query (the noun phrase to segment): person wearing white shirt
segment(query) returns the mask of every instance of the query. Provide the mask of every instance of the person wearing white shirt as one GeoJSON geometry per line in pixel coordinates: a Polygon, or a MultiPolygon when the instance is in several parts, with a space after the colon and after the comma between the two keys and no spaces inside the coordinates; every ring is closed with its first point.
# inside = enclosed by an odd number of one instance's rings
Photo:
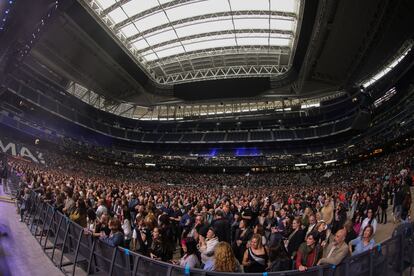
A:
{"type": "Polygon", "coordinates": [[[377,229],[377,221],[374,215],[374,213],[372,209],[368,209],[367,212],[367,216],[363,221],[361,225],[361,230],[359,234],[361,237],[363,233],[363,231],[367,225],[371,225],[373,228],[373,234],[375,234],[377,229]]]}

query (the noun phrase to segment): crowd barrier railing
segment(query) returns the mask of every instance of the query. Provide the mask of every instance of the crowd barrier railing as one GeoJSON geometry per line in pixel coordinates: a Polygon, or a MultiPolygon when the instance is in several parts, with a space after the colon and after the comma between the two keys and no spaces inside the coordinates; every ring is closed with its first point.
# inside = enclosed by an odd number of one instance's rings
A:
{"type": "MultiPolygon", "coordinates": [[[[86,275],[151,276],[217,276],[236,275],[233,273],[227,273],[206,271],[199,269],[189,269],[168,263],[155,260],[121,247],[112,247],[85,233],[83,228],[58,211],[52,205],[42,202],[40,195],[32,191],[30,198],[30,203],[25,216],[25,221],[32,234],[37,239],[45,253],[59,269],[68,275],[76,275],[80,271],[86,275]]],[[[370,250],[358,255],[349,257],[338,266],[329,265],[313,267],[302,273],[296,270],[279,272],[257,273],[251,273],[247,275],[260,275],[277,276],[281,275],[292,276],[345,276],[349,275],[356,276],[389,276],[406,275],[412,275],[412,267],[414,263],[414,224],[404,223],[396,228],[392,236],[388,239],[370,250]]]]}

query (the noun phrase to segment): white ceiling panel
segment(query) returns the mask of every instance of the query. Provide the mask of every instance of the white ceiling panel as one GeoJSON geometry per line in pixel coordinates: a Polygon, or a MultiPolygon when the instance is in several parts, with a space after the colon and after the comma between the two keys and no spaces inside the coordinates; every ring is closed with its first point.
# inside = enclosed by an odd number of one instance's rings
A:
{"type": "MultiPolygon", "coordinates": [[[[111,24],[102,18],[103,23],[109,24],[115,39],[121,39],[121,43],[136,56],[138,62],[142,62],[152,80],[162,83],[161,78],[174,82],[178,79],[181,83],[192,69],[187,66],[174,66],[175,62],[188,61],[181,64],[186,64],[194,58],[203,58],[207,61],[205,69],[212,69],[216,66],[212,61],[209,66],[207,57],[213,53],[218,55],[237,56],[240,47],[245,48],[251,46],[255,53],[249,58],[255,58],[260,52],[267,53],[270,47],[277,46],[287,47],[293,55],[295,50],[291,48],[298,36],[297,31],[302,21],[301,14],[299,14],[300,0],[203,0],[183,1],[161,0],[134,0],[126,1],[120,8],[117,3],[121,0],[96,0],[104,13],[91,9],[100,17],[106,16],[112,20],[111,24]],[[171,74],[171,68],[175,70],[184,70],[173,74],[182,74],[182,78],[170,78],[166,75],[157,76],[157,74],[171,74]],[[179,55],[168,61],[169,69],[163,70],[163,61],[157,60],[179,55]],[[128,41],[122,40],[121,36],[128,37],[128,41]],[[276,31],[287,31],[286,35],[276,31]],[[156,72],[150,71],[156,67],[156,72]],[[274,14],[275,11],[283,13],[274,14]],[[117,28],[112,28],[115,23],[117,28]]],[[[80,0],[89,5],[89,0],[80,0]]],[[[269,62],[262,64],[268,66],[269,62]]]]}

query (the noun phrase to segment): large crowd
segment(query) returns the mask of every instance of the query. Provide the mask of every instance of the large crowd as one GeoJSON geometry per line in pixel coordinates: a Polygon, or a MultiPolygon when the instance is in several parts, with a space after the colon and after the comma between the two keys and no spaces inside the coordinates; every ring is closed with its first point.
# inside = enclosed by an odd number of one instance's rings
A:
{"type": "Polygon", "coordinates": [[[8,168],[22,176],[24,186],[18,198],[22,220],[27,208],[30,191],[40,193],[42,199],[83,227],[87,234],[112,246],[121,246],[158,260],[174,263],[185,267],[228,272],[258,272],[297,269],[303,271],[313,266],[325,264],[339,265],[349,254],[358,254],[373,247],[378,224],[408,220],[411,203],[410,187],[414,176],[412,165],[414,146],[401,151],[357,164],[300,173],[294,172],[250,174],[206,174],[151,170],[149,171],[103,164],[90,160],[83,160],[60,154],[48,153],[46,157],[48,166],[12,159],[8,159],[8,168]],[[387,208],[393,206],[393,218],[387,218],[387,208]]]}

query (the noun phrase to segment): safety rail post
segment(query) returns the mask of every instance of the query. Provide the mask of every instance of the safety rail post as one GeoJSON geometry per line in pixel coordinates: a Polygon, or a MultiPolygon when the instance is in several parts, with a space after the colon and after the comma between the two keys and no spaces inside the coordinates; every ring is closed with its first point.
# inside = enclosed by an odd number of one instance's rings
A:
{"type": "Polygon", "coordinates": [[[42,246],[45,251],[47,244],[47,242],[49,237],[50,229],[52,225],[52,221],[53,222],[55,217],[56,211],[53,207],[51,207],[52,211],[52,215],[50,221],[49,219],[49,224],[47,226],[47,231],[45,237],[45,241],[44,246],[42,246]]]}
{"type": "Polygon", "coordinates": [[[61,251],[60,261],[58,266],[61,271],[63,259],[64,253],[65,248],[68,235],[70,224],[71,223],[69,219],[66,217],[65,216],[66,224],[67,222],[66,229],[63,242],[61,251]]]}
{"type": "Polygon", "coordinates": [[[96,242],[96,241],[92,236],[92,246],[91,251],[89,255],[89,258],[87,270],[87,275],[90,275],[91,271],[92,258],[93,258],[96,242]]]}
{"type": "Polygon", "coordinates": [[[109,271],[108,275],[111,275],[112,276],[113,274],[114,265],[116,257],[117,251],[118,251],[116,246],[115,248],[114,246],[114,248],[111,260],[109,271]]]}
{"type": "Polygon", "coordinates": [[[81,229],[80,233],[76,247],[74,261],[73,265],[73,269],[72,276],[76,275],[75,274],[76,267],[78,255],[79,254],[79,250],[81,241],[84,231],[84,229],[81,229]]]}
{"type": "MultiPolygon", "coordinates": [[[[54,255],[56,248],[57,242],[59,237],[59,233],[62,222],[64,218],[62,217],[64,216],[62,213],[57,227],[57,229],[55,235],[55,237],[53,245],[52,253],[51,258],[52,262],[54,262],[54,255]]],[[[62,250],[63,252],[63,247],[62,250]]]]}
{"type": "Polygon", "coordinates": [[[374,255],[373,249],[370,250],[369,259],[369,275],[372,276],[373,276],[373,267],[374,269],[373,260],[373,253],[374,255]]]}
{"type": "MultiPolygon", "coordinates": [[[[46,208],[47,208],[45,217],[42,225],[41,234],[39,239],[39,243],[42,247],[42,242],[43,238],[45,235],[45,225],[47,228],[48,221],[48,217],[49,211],[51,208],[49,204],[46,204],[46,208]]],[[[53,212],[52,210],[52,214],[53,216],[53,212]]]]}
{"type": "Polygon", "coordinates": [[[133,276],[135,276],[137,272],[139,264],[140,258],[141,258],[138,254],[134,254],[135,257],[133,270],[132,275],[133,276]]]}

